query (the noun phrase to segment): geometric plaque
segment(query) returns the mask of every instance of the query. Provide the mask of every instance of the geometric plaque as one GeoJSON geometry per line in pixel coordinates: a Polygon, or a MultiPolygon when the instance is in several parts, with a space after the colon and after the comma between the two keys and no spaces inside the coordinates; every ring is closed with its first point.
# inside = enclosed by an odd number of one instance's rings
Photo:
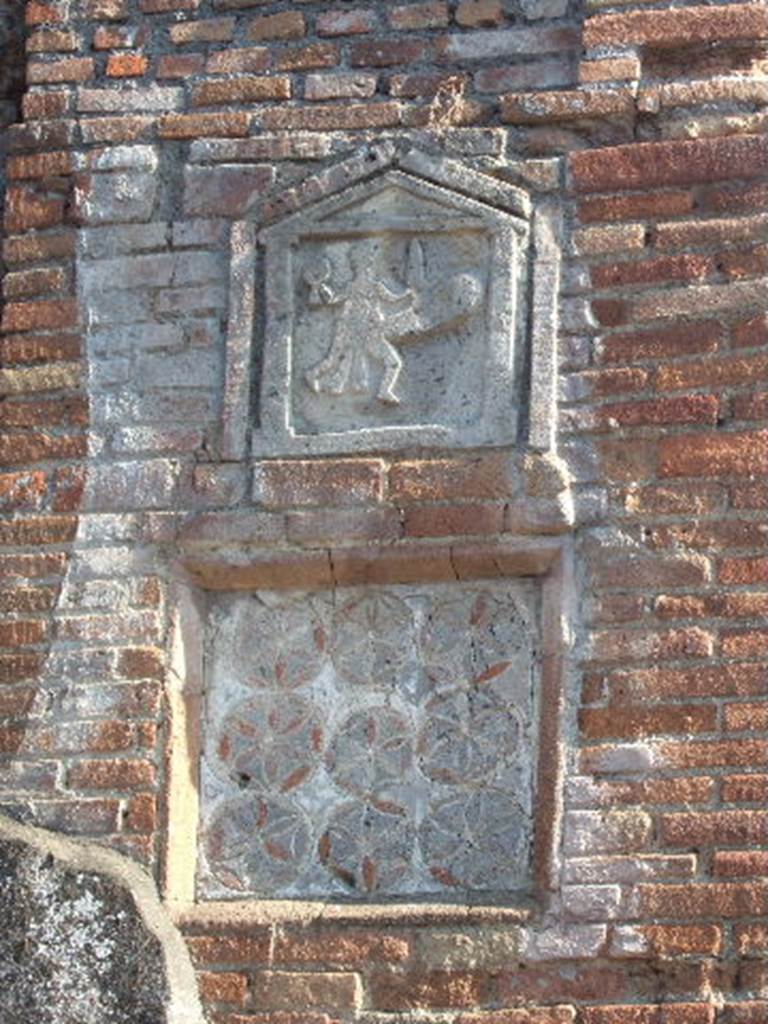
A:
{"type": "Polygon", "coordinates": [[[212,595],[207,632],[208,661],[200,781],[201,807],[198,894],[203,899],[256,897],[378,900],[389,897],[494,898],[525,889],[530,877],[538,705],[538,585],[534,580],[508,580],[465,583],[375,586],[306,594],[272,592],[212,595]]]}

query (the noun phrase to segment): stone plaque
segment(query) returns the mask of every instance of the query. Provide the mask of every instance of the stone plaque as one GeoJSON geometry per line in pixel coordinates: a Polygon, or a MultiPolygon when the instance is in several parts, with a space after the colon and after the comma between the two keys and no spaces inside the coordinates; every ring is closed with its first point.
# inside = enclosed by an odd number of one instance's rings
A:
{"type": "Polygon", "coordinates": [[[401,166],[386,168],[305,207],[257,234],[253,224],[234,225],[232,249],[232,280],[223,450],[234,457],[241,452],[245,438],[237,417],[254,417],[250,448],[256,455],[317,454],[431,445],[448,447],[509,443],[517,438],[529,302],[529,206],[526,194],[471,170],[453,171],[458,188],[444,171],[442,181],[427,180],[432,164],[413,156],[401,166]],[[258,384],[247,401],[251,377],[247,368],[252,343],[258,384]]]}
{"type": "Polygon", "coordinates": [[[351,898],[496,896],[525,888],[529,878],[538,692],[538,590],[535,581],[503,581],[469,585],[443,584],[339,589],[332,593],[219,595],[213,599],[207,634],[208,673],[201,768],[201,818],[198,887],[201,898],[266,897],[351,898]]]}

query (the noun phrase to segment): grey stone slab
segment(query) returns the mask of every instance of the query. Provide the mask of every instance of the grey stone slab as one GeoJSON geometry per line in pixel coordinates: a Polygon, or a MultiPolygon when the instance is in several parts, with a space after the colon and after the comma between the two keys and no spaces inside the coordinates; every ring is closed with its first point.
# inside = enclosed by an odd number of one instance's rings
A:
{"type": "MultiPolygon", "coordinates": [[[[420,443],[445,445],[497,443],[512,440],[517,426],[514,393],[516,340],[523,329],[526,221],[411,174],[393,169],[332,196],[262,232],[259,240],[266,246],[266,313],[260,431],[253,436],[255,452],[321,452],[399,447],[420,443]]],[[[468,192],[468,171],[461,184],[468,192]]]]}
{"type": "Polygon", "coordinates": [[[310,595],[263,593],[214,597],[207,628],[207,695],[203,726],[199,891],[206,899],[248,894],[266,897],[356,897],[470,894],[520,891],[529,883],[536,736],[539,650],[536,582],[506,580],[502,582],[351,588],[310,595]]]}

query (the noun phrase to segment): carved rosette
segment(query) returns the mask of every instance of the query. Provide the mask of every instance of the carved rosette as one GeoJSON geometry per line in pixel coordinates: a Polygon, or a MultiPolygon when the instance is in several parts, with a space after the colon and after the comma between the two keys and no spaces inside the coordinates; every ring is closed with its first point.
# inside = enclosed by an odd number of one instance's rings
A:
{"type": "Polygon", "coordinates": [[[214,612],[208,640],[212,667],[202,776],[204,865],[199,879],[203,895],[247,894],[272,897],[345,895],[357,897],[479,891],[493,893],[519,888],[527,879],[531,838],[532,742],[536,713],[536,639],[532,592],[524,583],[379,588],[266,602],[253,597],[226,600],[214,612]]]}

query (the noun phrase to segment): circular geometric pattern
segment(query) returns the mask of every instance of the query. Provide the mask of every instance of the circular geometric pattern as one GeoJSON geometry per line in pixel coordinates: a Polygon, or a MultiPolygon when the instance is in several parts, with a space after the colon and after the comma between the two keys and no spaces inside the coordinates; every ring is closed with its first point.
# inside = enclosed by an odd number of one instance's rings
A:
{"type": "Polygon", "coordinates": [[[435,695],[426,705],[426,722],[421,731],[417,748],[422,772],[434,782],[451,785],[460,785],[470,782],[486,782],[517,757],[520,751],[521,727],[517,713],[489,685],[464,689],[457,689],[435,695]]]}
{"type": "Polygon", "coordinates": [[[431,876],[443,885],[473,889],[501,890],[525,876],[527,870],[525,817],[509,793],[483,790],[472,794],[462,793],[432,804],[429,815],[422,824],[419,837],[423,857],[431,876]]]}
{"type": "Polygon", "coordinates": [[[247,684],[256,688],[279,688],[294,689],[305,685],[318,675],[323,666],[327,641],[323,625],[310,603],[305,601],[269,606],[254,597],[240,615],[233,640],[237,671],[247,684]]]}
{"type": "Polygon", "coordinates": [[[425,672],[435,686],[475,683],[479,685],[504,674],[521,653],[526,653],[526,663],[530,657],[530,626],[514,597],[498,596],[487,591],[471,591],[435,604],[426,618],[421,637],[425,672]]]}
{"type": "Polygon", "coordinates": [[[322,717],[315,706],[305,698],[292,693],[278,695],[265,693],[242,702],[225,718],[220,730],[217,748],[219,773],[243,788],[252,788],[262,792],[288,792],[305,782],[314,771],[321,759],[323,743],[322,717]]]}
{"type": "Polygon", "coordinates": [[[407,605],[393,594],[381,593],[356,598],[337,610],[334,620],[334,634],[332,644],[332,656],[335,667],[341,676],[351,684],[394,689],[403,676],[405,668],[415,660],[412,650],[413,616],[407,605]]]}
{"type": "Polygon", "coordinates": [[[379,809],[402,813],[402,807],[387,797],[387,788],[403,785],[413,757],[411,725],[403,715],[385,706],[376,706],[354,713],[344,721],[330,745],[326,758],[326,764],[334,782],[341,788],[353,794],[367,798],[379,809]]]}
{"type": "Polygon", "coordinates": [[[311,834],[309,823],[300,809],[284,800],[261,794],[229,800],[218,807],[206,832],[205,845],[208,862],[213,873],[220,882],[231,889],[268,894],[295,882],[302,870],[310,852],[311,834]]]}
{"type": "Polygon", "coordinates": [[[404,878],[410,876],[415,838],[413,828],[404,817],[380,811],[362,802],[353,801],[343,804],[334,811],[318,843],[318,853],[321,862],[332,876],[343,883],[347,889],[361,894],[382,893],[400,888],[404,878]]]}

